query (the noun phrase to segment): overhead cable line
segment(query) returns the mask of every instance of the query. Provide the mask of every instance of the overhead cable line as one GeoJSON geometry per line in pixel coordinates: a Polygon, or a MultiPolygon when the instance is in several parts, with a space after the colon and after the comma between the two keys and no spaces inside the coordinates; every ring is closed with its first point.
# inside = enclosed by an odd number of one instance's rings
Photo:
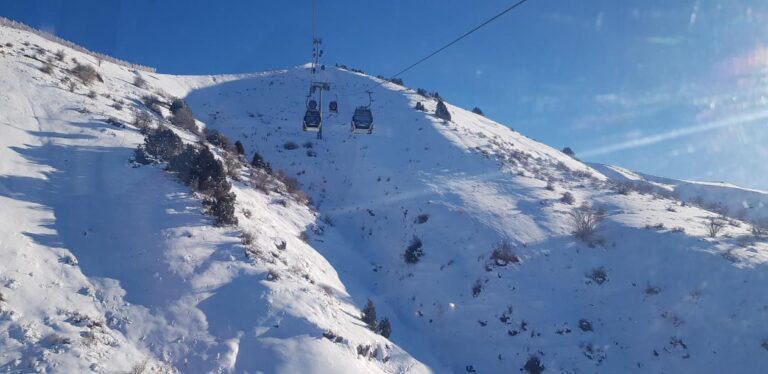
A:
{"type": "MultiPolygon", "coordinates": [[[[405,68],[390,77],[390,79],[395,78],[408,71],[420,64],[445,50],[455,44],[504,15],[520,6],[529,0],[520,0],[492,17],[448,43],[431,53],[405,68]]],[[[371,90],[383,84],[388,81],[384,80],[362,91],[363,92],[371,90]]]]}

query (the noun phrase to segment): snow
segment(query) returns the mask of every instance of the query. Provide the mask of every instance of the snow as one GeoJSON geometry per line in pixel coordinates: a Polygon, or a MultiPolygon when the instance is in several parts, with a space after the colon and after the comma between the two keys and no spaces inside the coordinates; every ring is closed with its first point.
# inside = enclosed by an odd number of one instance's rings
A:
{"type": "MultiPolygon", "coordinates": [[[[717,214],[673,199],[638,193],[617,194],[609,180],[643,180],[682,195],[713,191],[707,198],[728,204],[764,193],[729,186],[656,179],[612,166],[586,165],[487,118],[448,104],[452,122],[432,117],[436,101],[389,82],[373,90],[374,134],[351,134],[348,122],[355,107],[369,102],[364,90],[381,81],[366,75],[329,67],[314,78],[304,66],[285,70],[230,76],[173,76],[129,69],[70,49],[27,32],[0,26],[0,283],[0,372],[116,372],[146,367],[145,372],[384,373],[459,372],[519,372],[533,355],[551,372],[760,372],[768,364],[764,267],[768,257],[768,243],[751,237],[746,223],[733,219],[716,238],[708,237],[705,222],[717,214]],[[136,166],[128,160],[143,138],[132,126],[115,127],[105,121],[109,116],[129,124],[144,95],[160,93],[185,98],[200,122],[244,143],[248,157],[256,150],[275,168],[297,178],[313,202],[311,208],[277,192],[264,193],[253,187],[247,172],[232,182],[237,198],[238,227],[214,227],[196,195],[159,166],[136,166]],[[326,116],[322,141],[300,130],[307,87],[312,78],[332,83],[326,98],[338,98],[340,114],[326,116]],[[596,233],[602,243],[590,246],[571,235],[570,206],[559,200],[564,191],[606,213],[596,233]],[[94,65],[104,81],[70,92],[61,81],[73,58],[94,65]],[[374,300],[379,318],[388,317],[394,329],[389,340],[368,330],[358,316],[367,299],[374,300]],[[46,50],[41,59],[62,48],[67,56],[50,75],[38,70],[42,63],[32,58],[35,44],[46,50]],[[500,266],[489,259],[493,247],[508,240],[521,262],[500,266]],[[415,236],[423,243],[424,256],[417,264],[405,264],[401,255],[415,236]],[[254,236],[249,256],[239,237],[244,232],[254,236]],[[601,268],[608,278],[601,284],[588,276],[601,268]],[[137,73],[148,82],[145,89],[131,85],[137,73]],[[116,100],[125,101],[123,111],[112,107],[116,100]],[[331,332],[340,338],[336,343],[322,334],[331,332]],[[357,354],[363,346],[370,346],[369,355],[357,354]],[[285,149],[286,141],[298,144],[298,149],[285,149]],[[420,101],[428,112],[412,109],[420,101]]],[[[177,129],[188,143],[196,139],[177,129]]]]}

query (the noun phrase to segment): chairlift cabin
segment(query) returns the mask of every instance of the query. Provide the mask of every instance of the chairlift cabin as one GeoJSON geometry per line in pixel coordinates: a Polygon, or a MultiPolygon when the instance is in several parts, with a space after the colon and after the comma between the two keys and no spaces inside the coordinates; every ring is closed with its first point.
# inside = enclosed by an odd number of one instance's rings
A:
{"type": "Polygon", "coordinates": [[[351,124],[353,133],[364,133],[371,134],[373,130],[373,118],[372,113],[369,107],[365,106],[360,107],[356,108],[352,118],[352,122],[351,124]]]}
{"type": "Polygon", "coordinates": [[[317,102],[314,100],[310,100],[307,105],[307,109],[304,116],[303,121],[303,131],[316,132],[320,131],[321,123],[321,115],[318,109],[317,102]]]}

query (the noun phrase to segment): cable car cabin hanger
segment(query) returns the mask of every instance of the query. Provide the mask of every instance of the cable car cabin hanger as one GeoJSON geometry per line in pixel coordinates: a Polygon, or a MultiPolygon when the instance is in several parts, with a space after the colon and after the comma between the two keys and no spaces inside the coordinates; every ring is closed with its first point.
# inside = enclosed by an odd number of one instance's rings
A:
{"type": "Polygon", "coordinates": [[[303,130],[311,132],[319,132],[322,124],[321,121],[321,116],[316,100],[308,100],[307,107],[303,120],[303,130]]]}

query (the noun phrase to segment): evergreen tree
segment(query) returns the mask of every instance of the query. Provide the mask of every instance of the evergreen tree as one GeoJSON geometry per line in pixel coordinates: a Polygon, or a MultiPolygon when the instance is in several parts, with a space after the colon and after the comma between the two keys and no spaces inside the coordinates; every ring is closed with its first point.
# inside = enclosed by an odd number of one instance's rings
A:
{"type": "Polygon", "coordinates": [[[377,327],[377,333],[386,338],[390,336],[392,331],[390,321],[385,316],[385,318],[381,320],[377,327]]]}
{"type": "Polygon", "coordinates": [[[272,169],[270,165],[263,158],[258,152],[254,152],[254,155],[252,161],[251,160],[251,165],[256,168],[265,170],[267,173],[271,173],[272,169]]]}
{"type": "Polygon", "coordinates": [[[375,307],[372,301],[368,299],[367,303],[362,311],[361,320],[366,323],[371,330],[375,330],[377,325],[377,319],[375,307]]]}
{"type": "Polygon", "coordinates": [[[472,112],[479,115],[484,116],[484,112],[478,107],[474,107],[472,110],[472,112]]]}
{"type": "Polygon", "coordinates": [[[446,106],[442,100],[438,100],[437,107],[436,106],[435,116],[442,119],[447,121],[451,121],[451,115],[446,106]]]}
{"type": "Polygon", "coordinates": [[[236,141],[234,145],[237,153],[239,155],[244,155],[245,153],[244,147],[242,143],[238,140],[239,141],[236,141]]]}

